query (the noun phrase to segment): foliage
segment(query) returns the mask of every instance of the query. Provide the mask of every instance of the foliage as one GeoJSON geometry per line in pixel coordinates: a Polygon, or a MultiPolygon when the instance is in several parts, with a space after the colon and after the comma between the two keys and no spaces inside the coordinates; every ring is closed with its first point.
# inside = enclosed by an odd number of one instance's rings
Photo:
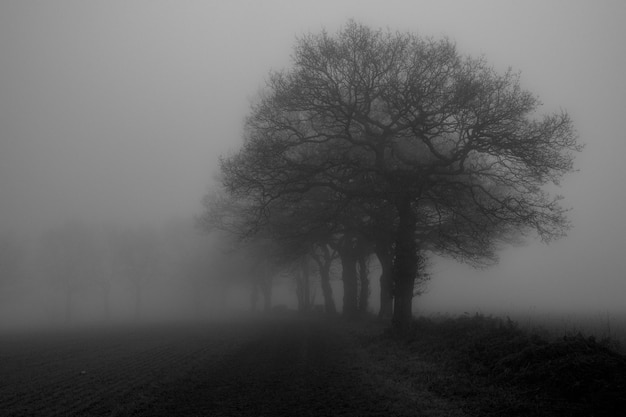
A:
{"type": "MultiPolygon", "coordinates": [[[[431,377],[428,388],[437,394],[465,403],[464,409],[471,415],[548,416],[574,415],[579,416],[594,415],[605,416],[620,415],[626,408],[623,393],[626,389],[626,356],[608,348],[606,343],[598,343],[594,338],[581,335],[561,337],[549,340],[522,329],[514,321],[480,315],[471,316],[467,315],[461,317],[419,318],[414,321],[410,333],[394,339],[398,341],[402,349],[406,349],[411,357],[418,356],[441,366],[441,375],[431,377]]],[[[386,340],[394,334],[389,332],[382,339],[386,340]]]]}

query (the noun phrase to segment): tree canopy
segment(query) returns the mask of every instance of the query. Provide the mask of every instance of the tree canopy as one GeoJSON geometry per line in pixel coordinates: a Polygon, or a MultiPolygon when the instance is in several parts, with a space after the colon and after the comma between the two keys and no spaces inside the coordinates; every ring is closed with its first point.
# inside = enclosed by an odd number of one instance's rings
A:
{"type": "Polygon", "coordinates": [[[290,68],[271,73],[266,87],[246,119],[244,147],[237,153],[221,160],[224,187],[234,199],[244,199],[255,223],[271,223],[289,210],[310,213],[289,218],[306,226],[325,224],[335,233],[347,233],[355,227],[378,245],[385,245],[393,263],[394,322],[403,327],[410,321],[414,282],[419,275],[420,259],[430,250],[478,265],[495,259],[497,244],[533,232],[545,242],[562,237],[570,225],[559,196],[547,192],[544,185],[557,182],[573,168],[574,153],[582,150],[567,112],[539,115],[539,98],[520,87],[519,75],[510,70],[500,74],[482,58],[463,56],[451,40],[421,37],[416,34],[376,30],[350,20],[335,36],[326,32],[305,35],[296,41],[290,68]]]}

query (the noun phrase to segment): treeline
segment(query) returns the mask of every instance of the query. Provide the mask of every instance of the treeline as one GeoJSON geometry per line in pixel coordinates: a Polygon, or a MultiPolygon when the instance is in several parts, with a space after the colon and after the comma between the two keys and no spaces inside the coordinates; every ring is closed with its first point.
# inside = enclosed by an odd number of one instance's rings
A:
{"type": "Polygon", "coordinates": [[[99,319],[107,320],[113,317],[139,318],[159,312],[177,314],[202,314],[224,306],[229,285],[237,279],[229,271],[212,239],[197,233],[192,220],[174,220],[163,226],[111,224],[104,225],[73,220],[51,227],[29,241],[14,234],[5,233],[0,238],[0,311],[3,315],[1,322],[21,321],[20,315],[29,315],[50,322],[69,322],[99,319]],[[151,296],[160,292],[160,306],[151,296]]]}
{"type": "Polygon", "coordinates": [[[538,115],[539,99],[521,87],[518,75],[510,71],[498,73],[484,59],[461,55],[452,41],[420,37],[415,34],[378,30],[350,21],[337,33],[306,34],[295,41],[291,68],[270,73],[266,88],[257,97],[246,120],[243,148],[221,159],[221,188],[205,197],[205,210],[198,223],[206,231],[219,231],[244,253],[260,253],[258,287],[268,286],[271,269],[293,268],[300,286],[298,291],[301,308],[306,309],[310,264],[316,264],[327,312],[336,311],[328,275],[336,256],[343,287],[343,313],[351,317],[368,308],[367,258],[375,257],[380,267],[380,317],[392,317],[396,327],[405,328],[411,321],[413,296],[420,292],[427,277],[428,260],[435,253],[480,267],[495,262],[498,247],[531,235],[546,241],[562,237],[570,225],[559,197],[546,191],[544,185],[555,184],[573,168],[573,154],[582,149],[567,113],[538,115]]]}

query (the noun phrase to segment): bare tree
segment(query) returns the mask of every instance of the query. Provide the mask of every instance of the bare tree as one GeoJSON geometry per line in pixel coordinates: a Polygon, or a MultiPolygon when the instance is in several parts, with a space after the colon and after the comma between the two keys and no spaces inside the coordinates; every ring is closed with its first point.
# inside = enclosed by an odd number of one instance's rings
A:
{"type": "Polygon", "coordinates": [[[6,303],[11,303],[17,301],[24,293],[27,287],[27,279],[29,274],[28,261],[27,257],[28,253],[24,240],[14,232],[5,232],[0,234],[0,308],[6,303]]]}
{"type": "Polygon", "coordinates": [[[15,234],[6,233],[1,235],[0,236],[0,288],[4,289],[8,286],[17,282],[21,274],[23,273],[25,252],[23,245],[15,234]]]}
{"type": "Polygon", "coordinates": [[[43,234],[41,240],[40,253],[45,274],[53,284],[62,290],[65,295],[65,322],[72,321],[74,298],[78,292],[97,283],[100,273],[101,262],[100,258],[101,254],[97,247],[94,232],[86,224],[76,221],[66,223],[60,227],[52,229],[43,234]]]}
{"type": "Polygon", "coordinates": [[[573,153],[581,149],[567,113],[538,116],[539,99],[519,86],[519,77],[511,71],[499,74],[482,59],[461,56],[451,41],[422,38],[414,34],[377,31],[351,21],[333,37],[325,32],[300,37],[293,52],[293,68],[272,74],[265,91],[247,121],[244,148],[237,154],[223,160],[224,185],[232,195],[255,199],[256,214],[263,216],[275,201],[297,199],[319,188],[335,193],[337,204],[376,204],[394,207],[393,255],[394,324],[403,329],[411,320],[414,283],[419,273],[419,258],[428,250],[436,250],[473,263],[494,259],[494,242],[533,231],[545,242],[563,236],[569,225],[564,208],[559,203],[559,197],[549,194],[542,186],[555,183],[573,168],[573,153]]]}
{"type": "Polygon", "coordinates": [[[324,309],[326,313],[333,315],[337,313],[337,310],[333,295],[333,292],[331,284],[331,269],[333,261],[337,258],[337,252],[326,243],[317,243],[312,246],[311,255],[313,259],[317,264],[320,277],[320,283],[324,300],[324,309]]]}
{"type": "Polygon", "coordinates": [[[146,286],[159,274],[160,256],[159,240],[155,231],[147,227],[129,228],[119,231],[116,235],[112,236],[113,253],[115,268],[116,272],[130,283],[134,297],[134,306],[136,319],[141,317],[144,303],[144,293],[146,286]]]}

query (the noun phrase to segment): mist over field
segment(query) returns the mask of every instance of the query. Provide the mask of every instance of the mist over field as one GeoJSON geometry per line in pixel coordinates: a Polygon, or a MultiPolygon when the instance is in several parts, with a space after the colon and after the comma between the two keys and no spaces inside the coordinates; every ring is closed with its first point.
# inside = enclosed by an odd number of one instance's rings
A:
{"type": "Polygon", "coordinates": [[[312,1],[34,0],[0,2],[0,412],[4,416],[260,416],[501,416],[626,415],[626,221],[624,112],[626,107],[625,1],[373,0],[312,1]]]}
{"type": "MultiPolygon", "coordinates": [[[[584,2],[412,1],[221,2],[125,1],[90,2],[76,1],[1,2],[0,7],[0,326],[216,317],[262,309],[263,297],[249,287],[250,278],[260,273],[259,264],[251,261],[263,253],[233,253],[228,239],[217,233],[200,233],[194,220],[203,213],[202,197],[218,186],[219,158],[235,154],[242,147],[245,121],[272,71],[288,68],[296,37],[309,33],[335,32],[351,18],[375,28],[416,32],[422,36],[449,37],[463,54],[482,55],[499,71],[521,71],[521,84],[544,102],[541,112],[568,111],[585,149],[574,159],[577,171],[567,176],[555,193],[562,195],[573,227],[564,238],[545,245],[531,237],[522,244],[502,247],[499,264],[482,270],[439,257],[433,259],[426,291],[414,300],[414,313],[476,312],[541,316],[548,313],[617,317],[626,314],[626,224],[621,217],[626,210],[625,167],[626,139],[622,125],[626,100],[625,4],[619,1],[584,2]]],[[[275,272],[271,302],[282,309],[296,309],[300,288],[293,278],[299,271],[289,268],[275,272]]],[[[373,255],[370,262],[370,312],[378,312],[380,265],[373,255]]],[[[331,270],[333,295],[339,311],[342,307],[341,266],[337,260],[331,270]]],[[[313,305],[322,304],[322,292],[315,267],[311,266],[313,305]]]]}

